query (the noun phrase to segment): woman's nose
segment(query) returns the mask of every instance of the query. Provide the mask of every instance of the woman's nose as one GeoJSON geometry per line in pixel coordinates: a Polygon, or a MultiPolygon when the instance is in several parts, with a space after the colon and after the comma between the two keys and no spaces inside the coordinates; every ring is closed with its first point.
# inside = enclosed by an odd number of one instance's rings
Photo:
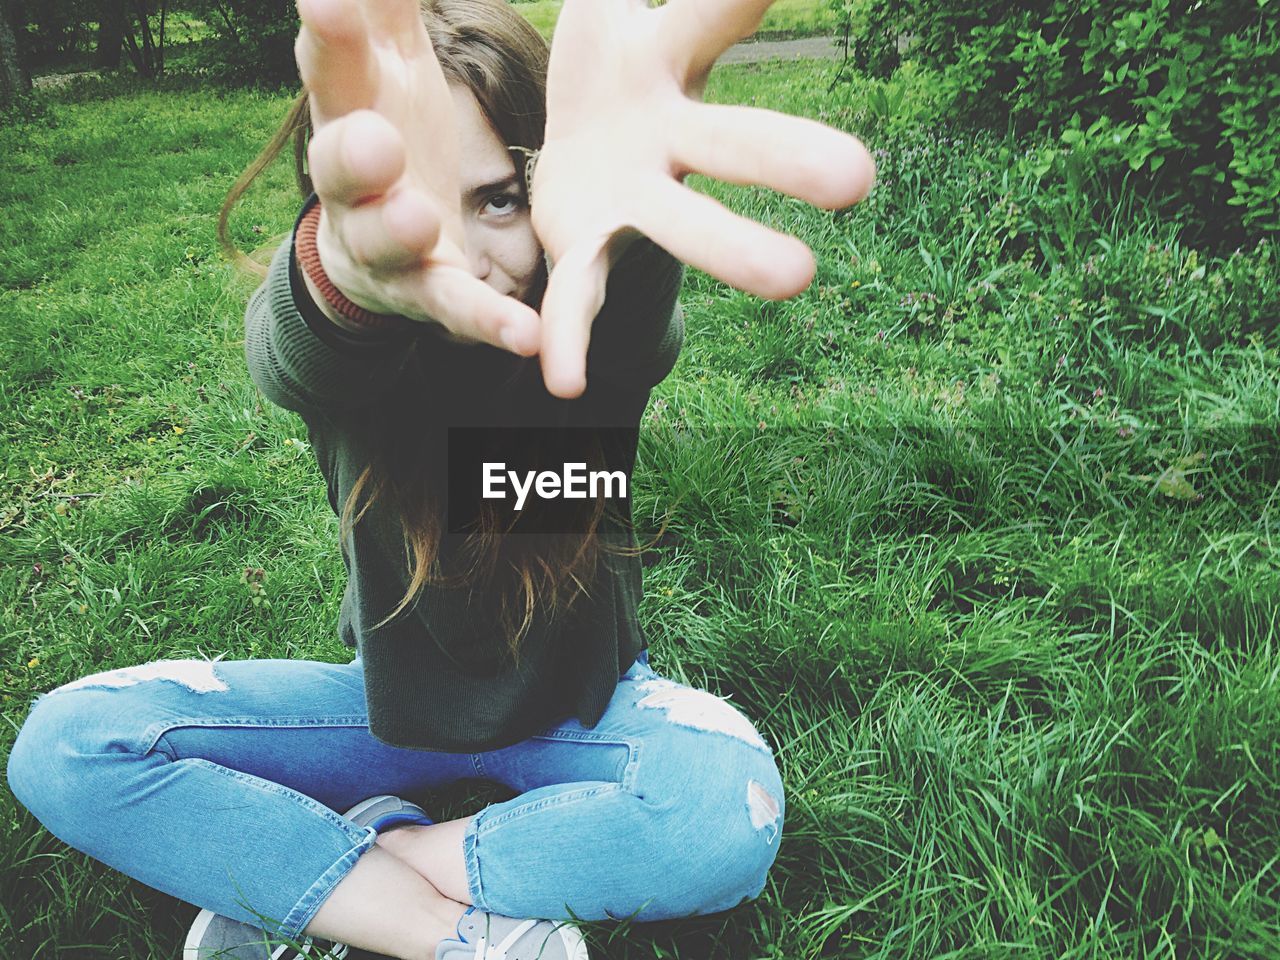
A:
{"type": "Polygon", "coordinates": [[[473,249],[468,251],[469,262],[471,271],[476,278],[483,281],[487,280],[492,268],[491,260],[487,254],[482,250],[473,249]]]}
{"type": "Polygon", "coordinates": [[[469,268],[474,277],[482,281],[486,280],[492,271],[492,261],[488,254],[482,229],[479,224],[469,217],[464,223],[464,236],[465,252],[469,268]]]}

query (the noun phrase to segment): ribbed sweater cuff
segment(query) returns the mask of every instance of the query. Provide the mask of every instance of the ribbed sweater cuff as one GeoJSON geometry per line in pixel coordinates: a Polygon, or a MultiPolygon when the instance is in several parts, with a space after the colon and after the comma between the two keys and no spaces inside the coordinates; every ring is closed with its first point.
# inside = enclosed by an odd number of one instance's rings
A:
{"type": "Polygon", "coordinates": [[[265,315],[256,313],[251,303],[246,333],[248,359],[256,380],[272,400],[293,409],[352,407],[368,402],[391,380],[415,335],[413,331],[396,334],[354,334],[344,331],[322,314],[311,298],[295,263],[292,240],[282,245],[273,258],[266,283],[257,295],[267,298],[265,315]]]}
{"type": "Polygon", "coordinates": [[[349,331],[330,320],[315,302],[307,286],[298,262],[297,251],[297,239],[298,227],[307,213],[319,203],[318,197],[313,193],[304,204],[295,223],[289,246],[289,285],[294,305],[313,333],[336,349],[357,348],[372,343],[377,344],[402,343],[409,339],[409,334],[404,331],[372,329],[359,331],[349,331]]]}

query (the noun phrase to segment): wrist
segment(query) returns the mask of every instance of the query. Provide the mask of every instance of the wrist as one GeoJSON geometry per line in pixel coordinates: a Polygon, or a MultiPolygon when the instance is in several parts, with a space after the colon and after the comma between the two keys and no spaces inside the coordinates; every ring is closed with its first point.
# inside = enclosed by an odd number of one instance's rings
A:
{"type": "Polygon", "coordinates": [[[376,313],[359,306],[339,290],[326,273],[320,260],[316,241],[322,208],[317,202],[299,218],[295,236],[295,257],[307,290],[320,312],[333,323],[349,332],[360,334],[397,332],[406,328],[410,321],[400,316],[376,313]]]}
{"type": "Polygon", "coordinates": [[[326,320],[342,330],[357,335],[370,335],[376,332],[367,326],[357,324],[341,315],[327,300],[324,293],[307,274],[299,263],[299,274],[303,282],[306,294],[320,315],[326,320]]]}

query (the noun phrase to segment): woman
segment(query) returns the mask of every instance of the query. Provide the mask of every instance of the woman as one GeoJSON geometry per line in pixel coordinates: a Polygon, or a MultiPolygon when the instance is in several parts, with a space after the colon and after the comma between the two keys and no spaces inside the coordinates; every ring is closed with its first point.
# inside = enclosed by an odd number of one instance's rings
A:
{"type": "MultiPolygon", "coordinates": [[[[790,297],[810,282],[814,262],[803,244],[736,216],[680,184],[688,172],[771,187],[831,208],[865,196],[873,167],[857,140],[806,120],[697,102],[716,56],[756,26],[770,0],[677,0],[652,11],[640,0],[566,0],[550,57],[537,34],[498,0],[301,0],[297,57],[308,96],[260,161],[276,154],[290,131],[311,129],[309,172],[315,191],[248,308],[246,345],[252,377],[270,399],[303,415],[341,527],[348,581],[339,627],[358,657],[347,665],[292,660],[166,661],[85,677],[38,699],[10,755],[12,791],[59,838],[133,877],[203,908],[187,940],[186,957],[277,958],[274,943],[312,937],[399,958],[585,958],[587,949],[570,919],[661,919],[723,910],[760,893],[778,848],[785,804],[772,752],[747,719],[718,697],[662,679],[650,667],[636,612],[641,588],[626,499],[583,501],[572,526],[551,535],[521,535],[522,518],[487,507],[459,525],[446,508],[463,495],[441,464],[453,427],[587,428],[593,454],[604,455],[603,427],[636,428],[651,388],[672,368],[682,332],[676,302],[683,260],[758,296],[790,297]],[[518,794],[473,816],[439,824],[399,797],[475,777],[500,781],[518,794]]],[[[604,459],[630,472],[635,435],[604,459]]]]}

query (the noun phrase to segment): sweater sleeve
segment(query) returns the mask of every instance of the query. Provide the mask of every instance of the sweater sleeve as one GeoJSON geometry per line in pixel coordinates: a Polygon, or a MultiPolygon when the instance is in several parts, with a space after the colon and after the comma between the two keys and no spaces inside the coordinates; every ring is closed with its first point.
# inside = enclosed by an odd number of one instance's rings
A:
{"type": "Polygon", "coordinates": [[[683,265],[651,240],[642,237],[634,241],[611,271],[607,284],[605,302],[593,324],[587,364],[589,381],[593,376],[630,387],[649,389],[666,377],[674,365],[683,340],[684,326],[678,298],[683,279],[683,265]]]}
{"type": "Polygon", "coordinates": [[[276,405],[302,413],[337,413],[369,404],[393,385],[406,360],[415,333],[350,335],[324,316],[312,300],[297,267],[292,236],[274,254],[266,280],[251,297],[246,312],[246,356],[251,377],[263,394],[276,405]]]}

